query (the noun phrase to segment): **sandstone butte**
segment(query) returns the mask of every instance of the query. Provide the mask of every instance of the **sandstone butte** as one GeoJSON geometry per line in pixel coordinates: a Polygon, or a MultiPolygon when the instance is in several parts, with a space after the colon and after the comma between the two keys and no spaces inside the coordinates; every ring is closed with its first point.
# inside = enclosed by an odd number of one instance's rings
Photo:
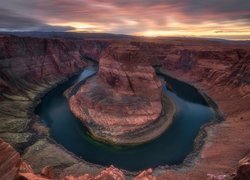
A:
{"type": "Polygon", "coordinates": [[[162,93],[162,84],[156,75],[155,71],[147,59],[148,57],[137,48],[131,45],[126,47],[115,45],[107,48],[101,57],[99,63],[99,69],[97,75],[92,77],[79,87],[78,91],[70,97],[69,101],[70,109],[88,128],[94,138],[112,143],[121,145],[128,144],[139,144],[151,140],[155,138],[165,131],[172,121],[174,113],[174,107],[170,100],[162,93]]]}
{"type": "MultiPolygon", "coordinates": [[[[51,171],[52,166],[56,179],[67,176],[80,177],[87,173],[94,176],[98,175],[104,169],[98,166],[94,166],[80,160],[48,139],[48,130],[33,113],[33,109],[43,93],[47,92],[57,84],[65,80],[69,77],[79,72],[87,65],[86,57],[99,60],[103,51],[110,45],[119,43],[125,46],[132,45],[147,53],[150,65],[161,66],[161,70],[179,79],[186,81],[211,97],[218,106],[218,111],[223,112],[223,121],[216,124],[211,124],[205,128],[206,134],[204,144],[195,157],[190,159],[188,163],[176,168],[154,168],[152,174],[158,179],[238,179],[249,178],[249,171],[250,133],[249,129],[250,125],[250,46],[248,42],[226,41],[217,41],[205,39],[179,38],[132,38],[125,40],[95,38],[96,39],[73,39],[61,37],[56,38],[41,38],[0,35],[0,137],[12,145],[14,149],[6,143],[1,142],[0,159],[0,177],[7,177],[7,179],[13,179],[18,170],[19,156],[28,164],[30,164],[35,174],[39,175],[44,168],[43,174],[51,171]],[[15,148],[20,154],[16,153],[15,148]]],[[[125,174],[125,178],[132,177],[125,174]]]]}

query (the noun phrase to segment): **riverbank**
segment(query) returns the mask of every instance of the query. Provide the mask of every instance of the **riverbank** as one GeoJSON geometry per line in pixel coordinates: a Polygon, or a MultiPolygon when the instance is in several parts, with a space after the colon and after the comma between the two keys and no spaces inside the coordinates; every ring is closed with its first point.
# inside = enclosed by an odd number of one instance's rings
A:
{"type": "MultiPolygon", "coordinates": [[[[109,144],[121,146],[137,145],[142,144],[149,141],[152,141],[161,135],[172,123],[174,119],[174,117],[176,113],[176,107],[174,102],[163,92],[162,93],[161,101],[162,105],[162,111],[159,117],[153,123],[149,122],[148,125],[146,125],[139,129],[135,132],[131,132],[127,133],[122,136],[118,136],[115,138],[119,139],[119,144],[116,144],[116,142],[112,141],[113,142],[105,141],[103,134],[100,138],[97,136],[93,135],[90,131],[89,134],[95,140],[109,144]]],[[[67,99],[69,102],[70,97],[74,95],[85,82],[92,77],[96,75],[96,73],[94,73],[94,74],[87,77],[77,83],[73,85],[69,88],[63,93],[64,95],[67,99]]],[[[93,126],[97,129],[102,129],[102,127],[98,127],[98,125],[93,123],[91,123],[92,128],[93,126]]],[[[84,123],[83,126],[87,126],[84,123]]],[[[94,133],[94,134],[98,134],[99,133],[94,133]]],[[[164,83],[163,86],[165,85],[164,83]]]]}
{"type": "Polygon", "coordinates": [[[135,132],[130,132],[122,136],[116,138],[119,138],[119,144],[116,144],[116,142],[105,141],[103,138],[98,138],[98,136],[94,136],[90,131],[90,136],[94,139],[98,141],[116,146],[116,145],[120,146],[134,146],[142,144],[146,142],[148,143],[149,142],[154,140],[160,136],[161,134],[165,132],[172,123],[174,121],[174,117],[176,113],[176,107],[174,103],[167,95],[163,94],[162,97],[162,111],[160,115],[157,120],[156,119],[154,123],[150,123],[144,127],[139,129],[135,132]],[[122,141],[122,145],[121,144],[122,141]]]}
{"type": "MultiPolygon", "coordinates": [[[[76,151],[76,155],[78,151],[85,151],[84,149],[93,148],[93,147],[90,146],[90,147],[85,144],[85,139],[86,138],[88,138],[88,135],[85,138],[80,139],[76,139],[74,138],[78,135],[71,132],[70,133],[72,134],[67,134],[68,132],[68,130],[61,130],[57,131],[54,127],[54,134],[53,132],[54,136],[56,132],[56,137],[63,137],[65,134],[67,137],[68,138],[72,138],[72,140],[75,144],[79,144],[77,150],[77,152],[75,149],[71,149],[72,152],[76,151]],[[83,143],[84,144],[86,145],[83,147],[85,148],[81,150],[82,147],[79,145],[83,143]]],[[[57,119],[61,119],[59,124],[54,120],[53,119],[48,117],[49,119],[45,121],[51,122],[55,126],[61,126],[61,124],[64,124],[65,128],[66,129],[68,128],[66,127],[76,126],[80,126],[77,124],[69,124],[65,125],[64,120],[65,121],[63,117],[62,118],[58,117],[57,119]],[[52,122],[55,121],[54,123],[52,122]]],[[[47,100],[44,100],[45,102],[49,102],[50,103],[45,103],[44,106],[43,104],[44,110],[41,110],[41,112],[47,112],[45,111],[52,112],[48,114],[50,114],[54,112],[53,107],[54,107],[52,102],[56,100],[49,98],[50,100],[48,101],[47,100]],[[52,104],[52,107],[50,107],[50,104],[52,104]],[[50,102],[49,101],[52,100],[50,102]]],[[[103,150],[104,153],[105,151],[106,148],[103,149],[100,143],[97,154],[96,153],[95,157],[99,157],[99,159],[100,160],[102,156],[108,157],[110,155],[105,154],[105,152],[103,155],[102,150],[103,150]],[[98,156],[101,154],[101,157],[98,156]]],[[[69,118],[70,120],[70,122],[79,121],[76,119],[71,119],[68,115],[64,113],[66,109],[62,109],[62,113],[58,111],[59,114],[65,114],[62,116],[66,116],[68,120],[69,118]]],[[[64,141],[60,140],[60,138],[59,139],[60,143],[64,144],[65,148],[67,146],[73,147],[75,146],[74,144],[70,144],[66,142],[66,145],[64,141]]],[[[172,137],[177,138],[175,137],[182,132],[178,133],[179,132],[177,131],[181,129],[176,129],[178,134],[171,136],[172,137]]],[[[164,141],[164,138],[168,139],[170,138],[164,135],[165,136],[160,139],[163,139],[159,142],[164,141]]],[[[163,153],[161,156],[165,158],[164,153],[167,153],[168,150],[164,151],[162,151],[163,153]]],[[[201,146],[200,141],[196,141],[198,142],[194,144],[199,144],[197,145],[201,146]]],[[[57,105],[55,108],[59,110],[61,107],[57,105]]],[[[151,151],[149,151],[150,154],[155,151],[151,149],[151,151]]],[[[81,154],[77,156],[83,156],[84,159],[84,153],[81,154]]],[[[110,162],[107,160],[103,160],[105,161],[101,163],[110,162]]],[[[169,146],[165,144],[164,147],[166,147],[168,149],[169,146]]],[[[169,121],[165,121],[166,123],[166,124],[170,125],[170,123],[168,124],[169,121]]],[[[195,125],[195,121],[190,121],[190,123],[194,123],[195,125]]],[[[74,128],[74,133],[75,131],[77,132],[79,130],[75,129],[74,128]]],[[[91,151],[93,155],[94,152],[93,149],[91,151]]],[[[189,162],[190,161],[194,159],[189,158],[189,162]]],[[[57,96],[57,95],[53,93],[53,96],[57,96]]],[[[193,138],[190,143],[191,145],[193,140],[193,138]]],[[[164,109],[169,110],[168,108],[164,108],[164,109]]],[[[90,158],[93,162],[93,160],[91,157],[90,158]]],[[[145,166],[148,167],[153,167],[151,166],[145,166]]],[[[198,136],[201,138],[204,138],[200,136],[198,136]]],[[[176,140],[179,142],[182,142],[178,140],[176,140]]],[[[153,165],[154,167],[158,165],[153,165]]],[[[203,103],[202,101],[199,103],[203,103]]],[[[156,131],[156,133],[160,133],[158,132],[156,131]]],[[[196,152],[199,150],[195,149],[198,150],[194,152],[196,152]]],[[[148,155],[144,156],[147,157],[148,155]]],[[[185,90],[185,88],[182,89],[185,90]]],[[[62,91],[64,91],[63,88],[62,91]]],[[[69,93],[70,92],[66,93],[69,94],[69,93]]],[[[206,106],[205,103],[204,106],[206,106]]],[[[192,113],[195,114],[195,113],[196,112],[192,113]]],[[[98,144],[98,142],[95,143],[98,144]]],[[[142,153],[143,152],[139,153],[142,154],[142,153]]],[[[171,154],[171,152],[168,153],[171,154]]],[[[119,157],[116,158],[119,159],[119,157]]],[[[80,83],[82,84],[81,81],[80,83]]],[[[190,84],[189,86],[191,87],[190,84]]],[[[167,134],[169,133],[164,133],[167,134]]],[[[167,157],[169,156],[168,154],[167,157]]],[[[47,96],[49,97],[51,96],[47,96]]],[[[56,116],[55,114],[54,116],[56,116]]],[[[73,116],[72,118],[74,118],[73,116]]],[[[54,119],[56,119],[55,117],[54,119]]],[[[159,149],[161,149],[160,147],[159,149]]],[[[177,148],[176,150],[178,150],[177,148]]],[[[86,153],[88,153],[87,151],[86,153]]],[[[85,158],[87,158],[86,156],[85,158]]],[[[119,165],[118,163],[117,165],[119,165]]],[[[177,83],[177,80],[176,81],[177,83]]],[[[165,94],[165,91],[164,92],[165,94]]],[[[195,92],[196,94],[196,91],[195,92]]],[[[191,116],[190,117],[191,119],[191,116]]],[[[202,120],[202,117],[201,118],[202,120]]],[[[164,130],[164,127],[163,128],[164,130]]]]}
{"type": "Polygon", "coordinates": [[[5,122],[7,124],[2,123],[0,126],[4,132],[0,132],[0,137],[5,141],[11,144],[21,155],[22,160],[31,165],[35,173],[39,173],[45,166],[53,166],[57,177],[65,177],[63,176],[74,174],[79,176],[86,172],[89,172],[93,174],[98,174],[104,167],[86,162],[65,149],[50,138],[49,129],[34,112],[36,107],[41,101],[41,100],[48,92],[72,78],[73,78],[83,70],[78,71],[80,72],[75,72],[70,75],[71,76],[58,78],[54,81],[46,82],[30,86],[26,91],[32,98],[25,99],[25,97],[19,96],[9,96],[7,100],[1,102],[0,109],[11,113],[5,115],[1,114],[0,119],[1,122],[5,122]],[[19,123],[23,123],[26,125],[21,128],[19,123]]]}
{"type": "Polygon", "coordinates": [[[95,76],[74,87],[70,92],[69,105],[71,111],[88,129],[92,137],[112,144],[124,146],[125,145],[133,145],[145,143],[159,136],[169,125],[174,113],[172,105],[166,97],[162,96],[162,85],[151,65],[144,63],[148,60],[144,53],[134,46],[127,46],[113,45],[108,47],[100,59],[98,71],[95,76]],[[163,110],[163,104],[166,109],[163,110]],[[156,128],[159,128],[158,133],[156,128]]]}
{"type": "MultiPolygon", "coordinates": [[[[180,171],[183,169],[189,168],[195,165],[196,162],[199,157],[200,153],[201,152],[203,147],[206,142],[207,135],[208,135],[206,130],[207,128],[215,125],[222,122],[223,121],[225,117],[223,113],[219,108],[217,104],[212,98],[199,88],[191,83],[193,83],[194,82],[190,82],[186,79],[181,78],[179,75],[177,79],[177,77],[172,71],[172,73],[165,69],[158,67],[160,68],[156,68],[156,70],[157,74],[169,77],[178,81],[184,83],[193,88],[199,93],[211,109],[212,108],[215,112],[215,118],[214,118],[209,122],[203,125],[197,135],[194,141],[193,145],[193,149],[181,164],[173,166],[160,166],[154,169],[154,174],[158,174],[165,170],[168,171],[172,169],[173,170],[180,171]]],[[[172,89],[172,87],[167,84],[169,82],[166,82],[166,86],[172,89]]]]}
{"type": "Polygon", "coordinates": [[[205,82],[201,82],[196,76],[176,70],[163,69],[164,71],[169,73],[173,77],[178,77],[184,81],[194,85],[199,91],[208,93],[206,95],[209,99],[208,103],[215,107],[215,109],[219,112],[219,123],[208,124],[204,129],[204,145],[199,147],[199,153],[195,153],[193,161],[183,161],[187,165],[182,166],[178,166],[174,170],[161,168],[155,170],[154,174],[161,178],[171,177],[174,179],[191,178],[204,178],[208,177],[208,174],[212,174],[216,176],[220,175],[224,175],[228,176],[234,173],[238,165],[239,160],[243,158],[250,150],[250,144],[249,140],[250,132],[245,129],[249,126],[249,115],[250,113],[249,108],[250,97],[240,93],[239,88],[227,88],[217,85],[215,89],[211,84],[205,82]],[[215,102],[209,103],[209,102],[212,98],[215,102]],[[223,116],[224,121],[220,120],[223,116]]]}

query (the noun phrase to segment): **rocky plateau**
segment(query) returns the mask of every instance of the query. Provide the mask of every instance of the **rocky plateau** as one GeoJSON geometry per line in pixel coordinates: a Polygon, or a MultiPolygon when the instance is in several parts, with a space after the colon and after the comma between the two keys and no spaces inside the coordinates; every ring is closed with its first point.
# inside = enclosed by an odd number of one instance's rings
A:
{"type": "MultiPolygon", "coordinates": [[[[137,144],[145,142],[157,137],[171,124],[174,113],[174,107],[168,97],[163,97],[161,81],[157,77],[155,71],[148,61],[146,55],[141,52],[134,46],[128,44],[126,47],[118,45],[107,48],[99,60],[99,69],[97,75],[91,78],[81,85],[76,93],[70,97],[69,102],[71,111],[87,126],[94,138],[120,145],[129,144],[137,144]]],[[[74,92],[77,89],[73,88],[74,92]]]]}

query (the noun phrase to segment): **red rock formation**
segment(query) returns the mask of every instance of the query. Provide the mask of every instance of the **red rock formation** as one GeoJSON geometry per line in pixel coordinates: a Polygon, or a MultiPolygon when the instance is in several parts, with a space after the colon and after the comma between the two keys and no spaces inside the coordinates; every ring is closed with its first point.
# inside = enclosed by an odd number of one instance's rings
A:
{"type": "MultiPolygon", "coordinates": [[[[89,57],[98,59],[103,49],[107,46],[108,42],[96,40],[74,40],[76,41],[61,39],[47,39],[26,37],[4,36],[0,36],[0,122],[0,137],[7,141],[17,148],[23,147],[23,145],[27,145],[31,138],[29,123],[32,121],[30,116],[33,112],[31,111],[36,103],[38,98],[44,93],[62,81],[82,70],[87,64],[86,59],[89,57]],[[16,138],[6,138],[6,134],[10,136],[16,138]]],[[[44,134],[46,130],[34,124],[33,128],[37,131],[41,130],[45,131],[38,134],[44,134]]]]}
{"type": "Polygon", "coordinates": [[[34,173],[34,172],[31,166],[25,162],[21,162],[19,169],[19,173],[34,173]]]}
{"type": "Polygon", "coordinates": [[[111,165],[110,167],[105,169],[106,170],[101,171],[101,173],[94,178],[98,180],[99,178],[100,180],[105,179],[121,180],[125,180],[125,177],[122,171],[118,169],[111,165]]]}
{"type": "Polygon", "coordinates": [[[124,176],[123,172],[111,165],[110,167],[105,169],[106,170],[101,171],[100,174],[99,174],[95,176],[89,174],[85,174],[81,176],[77,177],[71,176],[67,176],[66,175],[65,180],[125,180],[125,176],[124,176]]]}
{"type": "MultiPolygon", "coordinates": [[[[103,170],[97,175],[95,176],[87,173],[82,175],[78,177],[71,175],[64,177],[63,177],[59,179],[68,180],[125,180],[125,176],[124,176],[123,172],[113,166],[110,166],[110,167],[103,170]]],[[[34,180],[41,180],[58,179],[53,175],[51,174],[51,170],[49,167],[49,172],[47,167],[45,167],[43,171],[42,169],[41,175],[36,175],[33,171],[32,169],[27,169],[25,173],[24,169],[23,171],[18,173],[17,179],[34,180]],[[46,174],[45,172],[46,170],[46,174]]],[[[21,166],[27,166],[26,162],[25,164],[26,164],[21,166]]]]}
{"type": "Polygon", "coordinates": [[[99,59],[100,54],[107,43],[105,42],[83,40],[81,41],[77,41],[58,39],[45,39],[25,37],[18,37],[0,36],[0,60],[1,58],[0,67],[0,92],[9,90],[14,91],[15,89],[22,90],[19,88],[27,88],[24,83],[26,81],[34,83],[40,82],[45,80],[50,81],[58,77],[66,77],[73,74],[77,72],[86,66],[85,57],[90,57],[99,59]]]}
{"type": "Polygon", "coordinates": [[[18,153],[8,144],[1,139],[0,140],[0,179],[5,180],[9,180],[14,179],[18,171],[20,163],[21,162],[19,153],[18,153]]]}
{"type": "MultiPolygon", "coordinates": [[[[162,92],[161,82],[157,78],[154,70],[149,64],[146,56],[133,46],[126,46],[122,45],[121,47],[117,46],[109,48],[101,58],[99,65],[99,70],[97,76],[93,77],[80,87],[77,93],[70,98],[70,107],[73,113],[87,126],[94,137],[117,144],[132,144],[141,143],[150,140],[158,135],[165,130],[159,129],[157,133],[150,134],[151,132],[144,129],[149,128],[160,119],[162,104],[161,100],[162,92]]],[[[168,122],[166,119],[164,123],[168,122]]]]}
{"type": "Polygon", "coordinates": [[[35,174],[31,166],[28,164],[24,162],[22,162],[20,166],[19,171],[17,175],[17,179],[34,180],[41,180],[56,179],[54,172],[52,167],[47,166],[43,168],[40,174],[40,175],[35,174]]]}
{"type": "Polygon", "coordinates": [[[111,165],[110,167],[105,169],[106,170],[101,171],[97,176],[94,176],[89,174],[85,174],[81,176],[77,177],[71,176],[67,176],[66,175],[65,180],[125,180],[125,176],[124,176],[123,172],[111,165]]]}
{"type": "Polygon", "coordinates": [[[224,117],[224,121],[219,124],[213,125],[206,128],[207,136],[205,140],[205,144],[202,149],[199,156],[191,168],[184,168],[174,171],[166,170],[166,174],[159,177],[164,178],[168,177],[168,174],[174,174],[177,180],[187,176],[188,179],[197,178],[203,179],[207,178],[207,174],[211,174],[217,176],[233,172],[238,163],[239,159],[249,151],[250,139],[249,122],[250,113],[249,109],[250,105],[250,83],[249,79],[250,59],[250,46],[246,44],[244,45],[233,43],[221,43],[209,44],[205,47],[201,45],[194,47],[191,42],[189,47],[180,45],[168,51],[168,55],[166,57],[164,67],[165,71],[176,77],[192,84],[208,94],[217,104],[220,111],[223,112],[224,117]],[[191,62],[188,66],[186,63],[181,63],[182,56],[186,56],[190,58],[191,62]],[[181,170],[185,170],[185,173],[180,173],[181,170]]]}
{"type": "Polygon", "coordinates": [[[156,180],[157,178],[156,177],[152,175],[153,171],[151,168],[146,170],[145,170],[141,172],[141,173],[136,176],[135,176],[134,180],[156,180]]]}
{"type": "Polygon", "coordinates": [[[239,161],[239,166],[237,170],[236,175],[233,179],[236,180],[245,180],[250,179],[250,153],[248,153],[244,158],[239,161]]]}
{"type": "Polygon", "coordinates": [[[41,172],[41,176],[44,177],[48,178],[49,179],[55,179],[55,175],[53,167],[47,166],[43,168],[41,172]]]}
{"type": "Polygon", "coordinates": [[[17,173],[17,178],[15,179],[34,180],[44,180],[48,179],[35,174],[31,166],[25,162],[22,162],[20,165],[18,175],[17,173]]]}
{"type": "Polygon", "coordinates": [[[49,179],[41,177],[41,176],[36,175],[32,173],[20,173],[17,179],[24,180],[49,180],[49,179]]]}

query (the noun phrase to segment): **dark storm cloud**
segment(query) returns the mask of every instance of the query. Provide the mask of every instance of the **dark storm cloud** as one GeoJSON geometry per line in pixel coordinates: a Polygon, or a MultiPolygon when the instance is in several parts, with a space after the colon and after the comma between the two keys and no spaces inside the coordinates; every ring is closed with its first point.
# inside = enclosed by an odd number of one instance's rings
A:
{"type": "Polygon", "coordinates": [[[59,26],[54,26],[48,25],[39,20],[31,18],[32,17],[25,17],[12,11],[8,9],[0,8],[0,30],[5,31],[9,31],[22,30],[27,31],[25,30],[40,31],[66,31],[75,29],[73,27],[59,26]]]}

